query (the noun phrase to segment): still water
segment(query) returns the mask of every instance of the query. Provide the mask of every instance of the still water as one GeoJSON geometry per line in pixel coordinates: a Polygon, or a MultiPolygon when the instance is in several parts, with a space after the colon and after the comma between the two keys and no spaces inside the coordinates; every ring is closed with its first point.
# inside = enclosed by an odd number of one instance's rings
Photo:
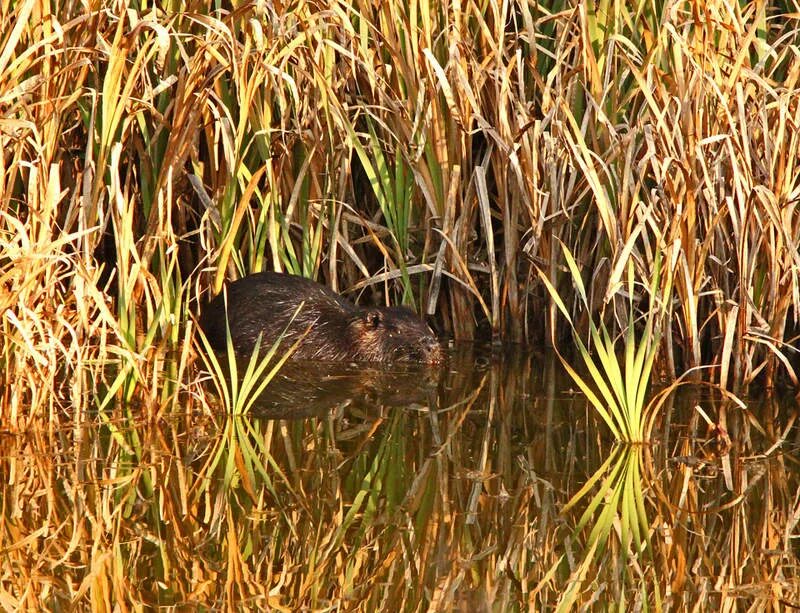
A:
{"type": "Polygon", "coordinates": [[[749,400],[746,411],[700,389],[688,389],[670,398],[656,419],[650,445],[618,447],[551,355],[483,352],[460,347],[443,370],[392,370],[292,365],[284,370],[245,418],[197,408],[197,389],[186,393],[186,414],[147,423],[134,411],[52,418],[23,434],[0,434],[2,489],[0,604],[6,609],[99,610],[160,607],[169,610],[352,610],[513,611],[569,609],[684,609],[763,610],[800,606],[800,501],[799,484],[800,436],[793,399],[749,400]],[[696,405],[727,432],[708,426],[696,405]]]}

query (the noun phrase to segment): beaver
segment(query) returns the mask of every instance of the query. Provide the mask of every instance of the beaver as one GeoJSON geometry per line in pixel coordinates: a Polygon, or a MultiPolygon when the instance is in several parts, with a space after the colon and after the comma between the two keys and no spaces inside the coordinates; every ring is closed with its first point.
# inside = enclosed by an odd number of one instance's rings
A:
{"type": "Polygon", "coordinates": [[[297,360],[329,361],[438,363],[442,361],[442,350],[430,328],[410,310],[404,307],[360,308],[326,287],[303,277],[273,272],[263,272],[249,275],[230,284],[203,309],[200,324],[214,349],[223,351],[226,346],[226,295],[227,299],[227,320],[234,349],[237,353],[251,353],[261,334],[261,349],[266,350],[284,333],[279,350],[282,354],[298,340],[302,339],[291,357],[297,360]]]}

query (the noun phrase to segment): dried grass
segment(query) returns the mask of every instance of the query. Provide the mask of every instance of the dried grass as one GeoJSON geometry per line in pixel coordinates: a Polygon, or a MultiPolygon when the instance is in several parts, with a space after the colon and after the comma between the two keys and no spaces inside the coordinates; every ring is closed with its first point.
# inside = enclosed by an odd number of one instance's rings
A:
{"type": "MultiPolygon", "coordinates": [[[[797,4],[644,3],[635,11],[620,3],[349,3],[243,4],[228,12],[191,0],[177,10],[112,3],[88,5],[24,0],[0,5],[0,420],[4,433],[2,515],[0,601],[5,608],[111,607],[111,603],[232,606],[385,607],[388,601],[447,608],[467,589],[480,584],[480,603],[553,603],[576,564],[565,551],[568,574],[546,575],[561,556],[561,533],[548,531],[556,511],[531,505],[549,495],[533,477],[516,477],[511,509],[455,477],[442,454],[415,460],[401,475],[388,470],[413,451],[375,450],[370,463],[347,471],[348,484],[328,478],[342,467],[329,455],[333,422],[294,424],[259,447],[251,430],[235,431],[213,455],[227,462],[229,479],[199,487],[195,478],[220,479],[208,464],[191,469],[177,461],[191,444],[200,459],[221,442],[194,442],[192,429],[171,424],[215,403],[198,378],[193,313],[227,279],[268,267],[313,276],[340,290],[371,288],[378,300],[414,303],[457,340],[483,335],[540,344],[561,332],[536,268],[566,297],[572,283],[555,246],[559,240],[574,253],[587,285],[589,313],[574,299],[564,301],[578,327],[597,317],[613,331],[622,297],[616,273],[632,262],[638,286],[646,288],[662,244],[676,253],[674,290],[634,295],[640,313],[655,301],[669,306],[656,369],[673,378],[690,371],[733,393],[797,382],[800,294],[800,115],[797,4]],[[484,523],[482,529],[455,513],[467,500],[484,523]],[[401,480],[396,495],[374,498],[389,477],[401,480]],[[131,430],[122,420],[135,415],[150,426],[131,430]],[[287,464],[268,465],[282,443],[287,464]],[[311,495],[328,487],[325,506],[311,495]],[[450,547],[443,563],[437,545],[450,547]]],[[[740,597],[764,607],[799,600],[778,575],[793,572],[769,551],[792,551],[793,481],[779,458],[762,477],[768,510],[753,521],[728,506],[702,533],[717,557],[704,555],[684,503],[658,509],[681,538],[661,548],[673,594],[696,594],[732,608],[740,597]]],[[[515,461],[487,430],[480,469],[515,461]]],[[[682,501],[698,506],[694,476],[671,472],[682,501]]],[[[581,603],[624,589],[591,581],[581,603]]],[[[385,428],[403,430],[402,417],[392,417],[385,428]]]]}

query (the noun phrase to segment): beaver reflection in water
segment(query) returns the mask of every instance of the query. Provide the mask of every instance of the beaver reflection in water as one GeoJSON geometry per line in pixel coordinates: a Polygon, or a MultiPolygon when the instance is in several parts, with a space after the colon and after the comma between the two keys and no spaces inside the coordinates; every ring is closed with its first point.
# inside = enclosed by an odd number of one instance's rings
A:
{"type": "Polygon", "coordinates": [[[250,275],[232,283],[206,306],[201,317],[201,325],[212,346],[219,351],[226,347],[226,291],[227,295],[227,315],[233,347],[239,353],[251,353],[258,338],[262,334],[261,350],[269,348],[286,329],[279,351],[286,351],[294,342],[303,337],[292,358],[300,360],[376,362],[406,362],[439,363],[442,359],[441,348],[429,327],[411,311],[404,307],[359,308],[324,286],[302,277],[272,272],[264,272],[250,275]],[[304,304],[292,322],[293,317],[300,304],[304,304]]]}

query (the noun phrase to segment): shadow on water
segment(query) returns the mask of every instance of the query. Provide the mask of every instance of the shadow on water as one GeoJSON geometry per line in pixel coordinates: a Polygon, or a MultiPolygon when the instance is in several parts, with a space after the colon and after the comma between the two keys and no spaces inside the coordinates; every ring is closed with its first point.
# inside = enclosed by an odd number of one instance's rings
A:
{"type": "Polygon", "coordinates": [[[349,406],[379,406],[395,407],[435,403],[439,371],[416,367],[378,368],[354,364],[290,362],[286,363],[272,380],[267,388],[256,400],[251,410],[250,416],[264,418],[299,419],[316,416],[320,417],[329,412],[335,412],[349,406]]]}
{"type": "Polygon", "coordinates": [[[709,607],[770,609],[800,604],[798,459],[800,443],[795,404],[772,399],[751,403],[745,412],[699,389],[672,398],[656,424],[654,444],[620,451],[550,356],[511,351],[488,353],[469,346],[456,348],[443,369],[379,370],[291,365],[270,386],[250,415],[236,418],[196,412],[148,425],[113,414],[80,418],[65,414],[60,428],[47,423],[24,434],[0,436],[3,574],[0,597],[11,608],[103,608],[102,603],[190,608],[485,611],[546,610],[562,605],[605,608],[627,605],[680,610],[701,601],[709,607]],[[625,521],[613,493],[642,502],[649,546],[639,551],[625,537],[625,521]],[[696,404],[725,429],[726,439],[699,417],[696,404]],[[604,541],[594,541],[604,513],[613,520],[604,541]],[[573,497],[588,483],[589,495],[574,502],[573,497]],[[593,495],[600,506],[586,517],[593,495]]]}
{"type": "MultiPolygon", "coordinates": [[[[434,407],[457,404],[471,394],[482,389],[495,372],[522,372],[532,356],[519,350],[492,351],[487,348],[481,350],[470,344],[464,344],[450,352],[449,361],[443,365],[409,365],[405,364],[379,365],[349,363],[289,361],[285,363],[253,405],[250,416],[263,418],[300,419],[338,411],[347,406],[411,407],[416,404],[434,407]]],[[[533,390],[529,389],[516,396],[521,403],[533,390]]],[[[532,378],[525,383],[534,386],[543,383],[532,378]]],[[[244,372],[247,363],[243,361],[238,366],[239,372],[244,372]]],[[[513,377],[517,381],[523,381],[522,377],[513,377]]],[[[541,385],[537,389],[544,390],[541,385]]]]}

